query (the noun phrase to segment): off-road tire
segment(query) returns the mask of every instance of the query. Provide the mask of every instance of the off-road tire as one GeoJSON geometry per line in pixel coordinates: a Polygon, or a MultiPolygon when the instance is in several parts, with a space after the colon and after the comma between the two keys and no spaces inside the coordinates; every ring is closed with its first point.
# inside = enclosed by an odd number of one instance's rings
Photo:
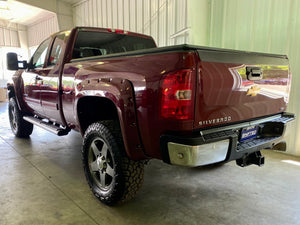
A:
{"type": "Polygon", "coordinates": [[[133,198],[141,187],[143,182],[144,168],[144,163],[140,161],[133,161],[126,156],[120,129],[118,123],[111,121],[106,121],[102,122],[97,122],[90,125],[86,130],[83,141],[82,155],[83,167],[87,181],[94,195],[103,203],[109,205],[113,205],[125,202],[133,198]]]}
{"type": "Polygon", "coordinates": [[[20,110],[18,106],[15,98],[13,97],[14,98],[10,98],[9,102],[8,111],[10,124],[12,132],[16,135],[15,136],[22,138],[26,138],[30,136],[32,134],[33,128],[33,124],[32,124],[28,122],[23,119],[23,114],[20,110]]]}

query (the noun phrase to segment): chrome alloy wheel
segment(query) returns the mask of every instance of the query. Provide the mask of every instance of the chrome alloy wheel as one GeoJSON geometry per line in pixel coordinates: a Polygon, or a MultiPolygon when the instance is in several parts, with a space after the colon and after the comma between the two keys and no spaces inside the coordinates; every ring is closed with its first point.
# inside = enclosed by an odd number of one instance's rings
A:
{"type": "Polygon", "coordinates": [[[140,188],[143,182],[144,168],[144,161],[135,161],[127,157],[122,138],[118,121],[103,121],[101,122],[97,122],[90,124],[85,132],[83,139],[82,154],[82,159],[84,171],[87,181],[95,197],[103,203],[110,206],[127,201],[134,197],[140,188]]]}
{"type": "Polygon", "coordinates": [[[105,191],[110,189],[114,181],[115,169],[115,165],[110,150],[107,145],[102,139],[98,137],[98,138],[94,139],[91,144],[89,148],[88,159],[89,168],[93,179],[99,188],[100,188],[105,191]]]}
{"type": "Polygon", "coordinates": [[[24,114],[19,108],[16,100],[15,97],[11,97],[9,100],[8,113],[10,125],[12,131],[15,135],[16,136],[22,138],[27,138],[32,134],[33,128],[33,124],[30,123],[24,120],[23,117],[24,114]]]}
{"type": "Polygon", "coordinates": [[[15,106],[11,105],[10,104],[9,113],[10,121],[12,129],[15,131],[18,129],[18,120],[16,110],[17,110],[15,106]]]}

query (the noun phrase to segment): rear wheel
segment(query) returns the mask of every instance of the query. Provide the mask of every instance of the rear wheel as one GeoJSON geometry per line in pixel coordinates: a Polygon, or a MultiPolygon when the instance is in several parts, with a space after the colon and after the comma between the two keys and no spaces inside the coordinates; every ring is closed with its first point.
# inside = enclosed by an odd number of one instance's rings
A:
{"type": "Polygon", "coordinates": [[[33,125],[23,119],[23,115],[21,111],[19,109],[15,98],[10,98],[9,103],[9,110],[8,108],[9,115],[9,119],[12,132],[18,137],[24,137],[22,138],[29,137],[32,133],[33,129],[33,125]]]}
{"type": "Polygon", "coordinates": [[[90,125],[86,131],[84,137],[82,154],[83,158],[83,165],[86,178],[93,193],[100,201],[108,205],[113,205],[117,203],[121,203],[129,200],[134,197],[142,185],[143,182],[144,166],[143,162],[130,160],[125,154],[122,138],[118,137],[120,131],[117,126],[113,126],[113,122],[103,124],[99,122],[90,125]]]}

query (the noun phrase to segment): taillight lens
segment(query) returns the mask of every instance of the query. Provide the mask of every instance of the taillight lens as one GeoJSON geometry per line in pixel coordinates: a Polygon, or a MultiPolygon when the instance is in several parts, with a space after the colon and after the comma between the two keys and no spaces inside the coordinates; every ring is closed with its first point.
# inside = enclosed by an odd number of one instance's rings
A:
{"type": "Polygon", "coordinates": [[[163,76],[160,83],[161,87],[161,106],[160,113],[162,118],[172,119],[189,120],[193,120],[194,108],[194,80],[193,71],[188,69],[178,71],[169,73],[163,76]]]}

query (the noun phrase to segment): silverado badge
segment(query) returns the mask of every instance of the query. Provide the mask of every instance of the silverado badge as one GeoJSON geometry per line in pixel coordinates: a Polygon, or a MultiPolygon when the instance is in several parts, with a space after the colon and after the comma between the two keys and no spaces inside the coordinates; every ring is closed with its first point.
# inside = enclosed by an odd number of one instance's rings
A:
{"type": "Polygon", "coordinates": [[[257,86],[253,86],[247,90],[247,95],[254,96],[256,96],[260,91],[262,89],[257,87],[257,86]]]}

